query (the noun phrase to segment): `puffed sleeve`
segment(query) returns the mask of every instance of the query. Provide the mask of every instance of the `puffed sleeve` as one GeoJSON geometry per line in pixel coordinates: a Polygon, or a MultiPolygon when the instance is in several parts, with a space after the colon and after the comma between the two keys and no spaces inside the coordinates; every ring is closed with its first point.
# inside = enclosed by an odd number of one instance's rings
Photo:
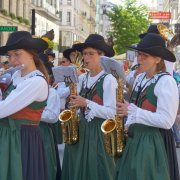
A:
{"type": "Polygon", "coordinates": [[[167,76],[163,76],[158,82],[155,87],[155,94],[157,97],[157,107],[156,112],[153,112],[139,108],[138,107],[136,113],[135,118],[135,123],[139,123],[151,126],[160,128],[169,129],[173,126],[177,114],[179,98],[177,85],[174,79],[170,76],[166,75],[167,76]]]}
{"type": "Polygon", "coordinates": [[[58,93],[60,98],[67,98],[70,94],[70,92],[69,87],[66,87],[66,84],[63,82],[59,82],[61,83],[58,83],[57,93],[58,93]]]}
{"type": "Polygon", "coordinates": [[[44,78],[43,78],[39,76],[34,76],[36,77],[29,78],[25,80],[19,84],[17,86],[7,97],[5,100],[1,101],[0,102],[0,118],[3,118],[13,114],[26,107],[33,102],[36,101],[40,102],[45,100],[47,98],[48,92],[48,85],[44,78]]]}
{"type": "Polygon", "coordinates": [[[95,102],[88,100],[87,101],[87,106],[86,117],[89,121],[95,117],[97,117],[105,119],[110,118],[114,118],[116,111],[116,94],[117,82],[115,78],[110,74],[109,74],[104,78],[103,87],[103,105],[100,105],[95,102]]]}
{"type": "Polygon", "coordinates": [[[49,123],[54,123],[58,121],[58,117],[60,112],[60,100],[59,95],[58,95],[56,90],[54,88],[50,88],[49,91],[49,97],[48,95],[47,105],[44,110],[41,116],[41,121],[49,123]]]}

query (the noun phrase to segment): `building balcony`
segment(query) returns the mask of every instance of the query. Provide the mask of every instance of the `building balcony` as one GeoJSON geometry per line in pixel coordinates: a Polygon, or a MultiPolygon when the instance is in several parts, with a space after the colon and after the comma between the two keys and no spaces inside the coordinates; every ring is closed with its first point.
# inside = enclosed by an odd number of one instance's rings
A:
{"type": "Polygon", "coordinates": [[[37,13],[51,21],[59,21],[60,17],[59,19],[59,11],[57,10],[52,6],[53,7],[48,7],[48,5],[47,3],[45,7],[44,5],[39,6],[31,5],[32,9],[35,9],[37,13]]]}
{"type": "Polygon", "coordinates": [[[87,15],[87,14],[84,10],[82,13],[81,11],[81,16],[85,18],[87,15]]]}
{"type": "Polygon", "coordinates": [[[48,11],[48,9],[36,7],[35,10],[41,15],[49,20],[54,21],[59,21],[59,17],[52,13],[48,11]]]}

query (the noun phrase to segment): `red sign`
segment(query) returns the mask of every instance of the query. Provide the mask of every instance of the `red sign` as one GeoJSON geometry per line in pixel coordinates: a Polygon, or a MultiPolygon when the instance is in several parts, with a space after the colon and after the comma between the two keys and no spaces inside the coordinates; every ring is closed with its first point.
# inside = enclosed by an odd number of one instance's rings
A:
{"type": "Polygon", "coordinates": [[[171,13],[169,12],[149,12],[149,19],[170,19],[171,17],[171,13]]]}

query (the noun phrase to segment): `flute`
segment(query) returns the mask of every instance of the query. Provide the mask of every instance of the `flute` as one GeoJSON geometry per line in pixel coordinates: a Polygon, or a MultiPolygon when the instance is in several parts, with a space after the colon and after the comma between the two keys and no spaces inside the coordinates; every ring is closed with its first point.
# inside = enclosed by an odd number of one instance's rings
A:
{"type": "Polygon", "coordinates": [[[0,76],[4,75],[5,74],[15,72],[15,71],[23,69],[25,65],[24,64],[14,67],[12,67],[6,70],[0,72],[0,76]]]}

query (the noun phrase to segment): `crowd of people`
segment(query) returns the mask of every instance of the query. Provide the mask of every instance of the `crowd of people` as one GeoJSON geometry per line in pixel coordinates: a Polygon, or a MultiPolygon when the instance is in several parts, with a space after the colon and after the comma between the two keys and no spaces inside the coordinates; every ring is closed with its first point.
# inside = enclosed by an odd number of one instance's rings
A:
{"type": "Polygon", "coordinates": [[[0,76],[0,160],[0,180],[158,180],[180,180],[179,174],[176,149],[180,147],[179,118],[180,114],[179,101],[180,94],[178,89],[179,85],[178,79],[173,73],[168,71],[168,63],[174,63],[176,59],[173,53],[168,49],[165,41],[157,29],[157,25],[152,25],[145,33],[140,35],[140,42],[135,46],[128,47],[137,53],[131,72],[126,77],[126,85],[129,90],[129,97],[122,102],[118,102],[117,95],[117,90],[118,86],[117,79],[111,74],[107,73],[100,63],[101,56],[113,57],[115,54],[113,47],[109,46],[101,35],[97,34],[90,34],[83,43],[74,44],[72,47],[63,51],[63,57],[59,62],[58,66],[65,67],[73,67],[77,70],[76,74],[78,78],[77,87],[77,94],[71,94],[69,85],[65,82],[57,82],[53,75],[53,62],[55,58],[55,53],[47,50],[48,44],[41,38],[33,38],[29,32],[23,31],[13,32],[9,37],[5,46],[0,47],[0,56],[8,56],[8,61],[4,63],[0,64],[1,69],[4,73],[6,67],[12,69],[13,74],[3,77],[6,73],[0,76]],[[114,119],[116,115],[124,120],[124,128],[128,131],[125,145],[121,157],[113,157],[106,151],[105,146],[104,135],[101,129],[102,123],[107,119],[114,119]],[[59,118],[59,114],[69,108],[76,108],[78,116],[78,141],[73,144],[65,144],[64,155],[61,167],[58,145],[63,143],[63,132],[59,118]],[[14,72],[15,67],[21,67],[14,72]]]}

